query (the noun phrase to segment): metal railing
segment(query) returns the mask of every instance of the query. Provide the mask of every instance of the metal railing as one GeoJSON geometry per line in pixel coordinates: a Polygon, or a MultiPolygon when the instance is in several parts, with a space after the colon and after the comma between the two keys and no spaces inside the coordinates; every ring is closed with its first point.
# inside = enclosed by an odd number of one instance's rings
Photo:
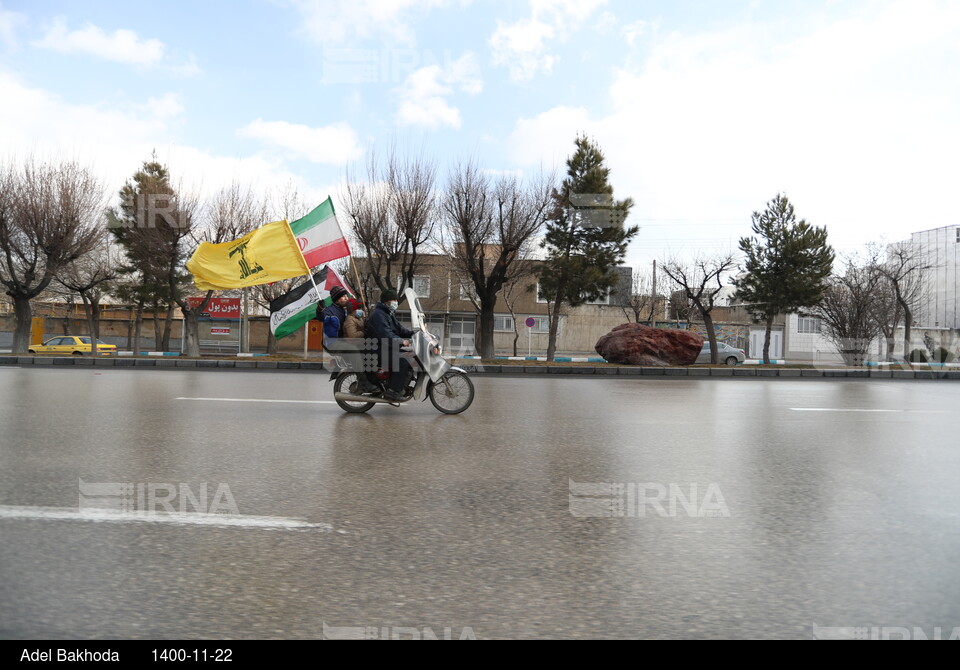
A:
{"type": "Polygon", "coordinates": [[[240,352],[240,342],[237,340],[204,340],[202,339],[199,341],[200,349],[215,349],[219,352],[225,350],[240,352]]]}

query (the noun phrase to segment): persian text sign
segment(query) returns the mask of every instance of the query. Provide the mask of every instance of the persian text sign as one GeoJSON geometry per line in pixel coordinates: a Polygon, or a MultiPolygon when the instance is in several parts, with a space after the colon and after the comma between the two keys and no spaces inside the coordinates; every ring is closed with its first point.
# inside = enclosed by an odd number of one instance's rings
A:
{"type": "MultiPolygon", "coordinates": [[[[240,319],[240,298],[211,298],[205,310],[201,315],[213,318],[236,319],[240,319]]],[[[192,308],[198,307],[202,302],[203,298],[187,298],[188,302],[192,308]]]]}

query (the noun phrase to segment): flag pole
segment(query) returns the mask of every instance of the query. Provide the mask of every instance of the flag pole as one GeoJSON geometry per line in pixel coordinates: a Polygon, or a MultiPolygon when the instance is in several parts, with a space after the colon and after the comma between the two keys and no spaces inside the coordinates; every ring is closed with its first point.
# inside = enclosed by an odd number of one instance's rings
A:
{"type": "Polygon", "coordinates": [[[350,260],[350,265],[354,275],[356,282],[357,290],[364,305],[365,309],[369,310],[370,308],[368,304],[363,291],[363,287],[357,270],[356,265],[354,258],[351,253],[350,260]]]}
{"type": "MultiPolygon", "coordinates": [[[[350,266],[353,272],[356,283],[356,289],[363,303],[365,308],[369,310],[369,306],[366,299],[353,256],[351,251],[349,258],[350,258],[350,266]]],[[[330,200],[331,209],[334,214],[333,218],[342,236],[346,241],[346,236],[340,224],[332,198],[328,196],[330,200]]]]}
{"type": "MultiPolygon", "coordinates": [[[[308,356],[309,323],[309,319],[304,327],[304,360],[307,360],[308,356]]],[[[319,307],[320,292],[313,275],[312,267],[310,268],[308,274],[310,280],[318,299],[318,305],[319,307]]],[[[323,323],[321,319],[320,325],[321,331],[321,339],[323,336],[323,323]]],[[[321,361],[322,359],[322,350],[321,352],[321,361]]]]}

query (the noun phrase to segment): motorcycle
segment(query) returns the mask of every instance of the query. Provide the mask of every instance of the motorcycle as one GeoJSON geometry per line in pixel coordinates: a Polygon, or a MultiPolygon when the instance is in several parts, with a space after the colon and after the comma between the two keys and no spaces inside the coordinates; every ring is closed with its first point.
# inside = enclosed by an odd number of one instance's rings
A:
{"type": "Polygon", "coordinates": [[[427,330],[423,311],[417,295],[412,288],[408,288],[403,292],[411,311],[413,335],[410,346],[401,353],[410,361],[414,374],[403,394],[408,398],[403,402],[383,398],[391,372],[379,370],[373,379],[367,378],[376,385],[377,389],[368,393],[359,392],[360,377],[364,372],[351,369],[341,356],[333,356],[339,368],[332,371],[330,378],[334,383],[334,398],[342,409],[350,413],[365,413],[378,404],[390,404],[396,407],[414,400],[425,401],[428,396],[436,409],[447,414],[457,414],[463,412],[471,405],[475,393],[473,384],[465,370],[453,366],[442,355],[442,348],[438,337],[427,330]]]}

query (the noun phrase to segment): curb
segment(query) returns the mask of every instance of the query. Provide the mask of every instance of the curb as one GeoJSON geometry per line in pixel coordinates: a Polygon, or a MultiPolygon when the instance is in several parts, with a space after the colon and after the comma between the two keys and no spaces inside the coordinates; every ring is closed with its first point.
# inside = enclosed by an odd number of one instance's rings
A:
{"type": "MultiPolygon", "coordinates": [[[[819,370],[815,369],[736,367],[699,368],[695,367],[579,366],[556,365],[552,366],[488,365],[458,358],[455,364],[473,375],[543,375],[573,377],[635,377],[664,379],[686,377],[695,379],[732,378],[768,379],[791,378],[913,380],[960,380],[960,370],[941,367],[933,369],[901,370],[885,370],[874,368],[845,369],[841,368],[819,370]]],[[[178,357],[111,357],[97,358],[0,355],[0,368],[25,366],[51,368],[77,367],[153,369],[238,370],[261,370],[322,373],[326,371],[324,364],[316,361],[263,361],[247,358],[221,360],[215,359],[185,359],[178,357]]]]}

